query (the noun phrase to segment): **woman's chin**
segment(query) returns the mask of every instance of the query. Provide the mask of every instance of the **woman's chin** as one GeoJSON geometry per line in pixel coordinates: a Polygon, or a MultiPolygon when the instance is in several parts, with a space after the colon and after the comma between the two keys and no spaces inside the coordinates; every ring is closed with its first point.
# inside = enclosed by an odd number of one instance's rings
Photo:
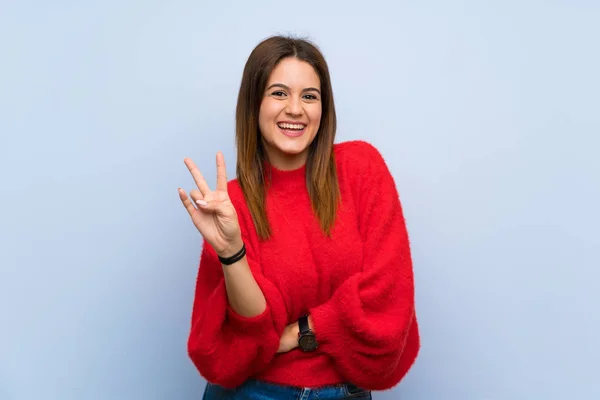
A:
{"type": "Polygon", "coordinates": [[[293,157],[301,155],[307,151],[308,147],[303,144],[297,143],[283,143],[276,147],[278,152],[286,156],[293,157]]]}

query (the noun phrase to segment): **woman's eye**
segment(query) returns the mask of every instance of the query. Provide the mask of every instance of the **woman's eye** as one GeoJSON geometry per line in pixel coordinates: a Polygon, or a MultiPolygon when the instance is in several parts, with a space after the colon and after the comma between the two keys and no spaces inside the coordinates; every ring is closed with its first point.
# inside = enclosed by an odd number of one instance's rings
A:
{"type": "Polygon", "coordinates": [[[276,91],[271,94],[274,96],[279,96],[277,97],[283,96],[286,94],[282,91],[276,91]]]}
{"type": "Polygon", "coordinates": [[[306,98],[310,100],[316,100],[317,98],[316,96],[311,94],[307,94],[306,96],[305,94],[305,98],[306,98]]]}

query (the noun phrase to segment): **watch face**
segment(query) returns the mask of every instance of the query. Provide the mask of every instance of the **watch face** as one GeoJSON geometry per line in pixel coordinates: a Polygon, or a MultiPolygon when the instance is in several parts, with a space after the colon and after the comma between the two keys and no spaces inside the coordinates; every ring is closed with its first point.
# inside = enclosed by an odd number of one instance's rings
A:
{"type": "Polygon", "coordinates": [[[315,335],[311,333],[309,333],[302,335],[299,339],[299,345],[303,351],[310,351],[315,350],[318,346],[315,335]]]}

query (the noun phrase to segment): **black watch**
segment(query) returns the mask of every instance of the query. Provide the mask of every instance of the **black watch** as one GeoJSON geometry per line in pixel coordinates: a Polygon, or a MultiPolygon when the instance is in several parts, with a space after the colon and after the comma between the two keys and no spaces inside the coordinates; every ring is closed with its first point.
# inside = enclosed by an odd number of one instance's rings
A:
{"type": "Polygon", "coordinates": [[[302,351],[306,352],[313,351],[317,349],[318,345],[314,332],[310,329],[308,321],[308,315],[301,317],[298,321],[299,328],[298,341],[299,347],[302,351]]]}

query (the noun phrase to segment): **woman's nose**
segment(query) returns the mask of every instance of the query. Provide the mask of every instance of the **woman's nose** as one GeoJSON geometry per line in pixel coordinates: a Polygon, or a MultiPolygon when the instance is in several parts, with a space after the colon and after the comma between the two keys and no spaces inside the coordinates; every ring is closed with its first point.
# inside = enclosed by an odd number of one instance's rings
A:
{"type": "Polygon", "coordinates": [[[290,98],[287,105],[286,112],[291,115],[301,115],[303,111],[301,100],[299,99],[290,98]]]}

